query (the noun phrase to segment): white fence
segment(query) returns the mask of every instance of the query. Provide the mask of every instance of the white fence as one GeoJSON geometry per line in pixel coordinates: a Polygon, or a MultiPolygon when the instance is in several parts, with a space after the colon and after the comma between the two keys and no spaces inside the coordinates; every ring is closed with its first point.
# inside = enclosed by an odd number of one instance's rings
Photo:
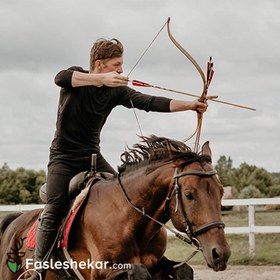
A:
{"type": "Polygon", "coordinates": [[[28,205],[20,204],[18,205],[0,205],[0,212],[18,212],[27,211],[35,209],[43,208],[44,206],[44,204],[32,204],[28,205]]]}
{"type": "Polygon", "coordinates": [[[251,198],[253,199],[227,199],[222,201],[222,206],[248,206],[248,226],[244,227],[226,227],[225,230],[226,234],[249,234],[249,254],[252,258],[255,254],[255,233],[280,233],[280,221],[279,221],[279,226],[255,226],[255,206],[262,205],[273,205],[280,204],[280,198],[255,198],[257,199],[251,198]]]}
{"type": "MultiPolygon", "coordinates": [[[[269,205],[280,204],[280,198],[255,198],[257,199],[251,198],[253,199],[227,199],[222,201],[222,206],[248,206],[248,226],[244,227],[226,227],[225,230],[226,234],[249,234],[249,254],[252,258],[255,254],[255,233],[280,233],[280,220],[279,222],[279,226],[255,226],[255,206],[262,205],[269,205]]],[[[31,210],[37,208],[43,208],[45,205],[32,204],[34,205],[0,205],[0,211],[26,211],[31,210]]]]}

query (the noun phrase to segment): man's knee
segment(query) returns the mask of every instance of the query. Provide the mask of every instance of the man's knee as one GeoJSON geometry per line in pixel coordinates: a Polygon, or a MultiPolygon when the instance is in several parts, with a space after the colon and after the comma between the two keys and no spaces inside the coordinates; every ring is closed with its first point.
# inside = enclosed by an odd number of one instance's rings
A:
{"type": "Polygon", "coordinates": [[[39,219],[39,223],[40,227],[44,228],[44,230],[49,230],[56,229],[60,224],[65,214],[66,214],[65,209],[65,205],[58,205],[50,204],[46,204],[43,211],[40,216],[39,219]]]}

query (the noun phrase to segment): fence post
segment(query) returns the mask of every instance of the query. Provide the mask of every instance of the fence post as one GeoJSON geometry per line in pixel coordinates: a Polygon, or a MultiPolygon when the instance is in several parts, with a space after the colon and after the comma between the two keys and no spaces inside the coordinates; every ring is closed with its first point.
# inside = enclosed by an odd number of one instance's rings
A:
{"type": "Polygon", "coordinates": [[[251,205],[247,206],[249,207],[248,212],[249,210],[249,221],[248,219],[249,227],[249,255],[252,259],[255,255],[255,235],[253,227],[255,226],[255,209],[254,205],[249,204],[251,205]]]}

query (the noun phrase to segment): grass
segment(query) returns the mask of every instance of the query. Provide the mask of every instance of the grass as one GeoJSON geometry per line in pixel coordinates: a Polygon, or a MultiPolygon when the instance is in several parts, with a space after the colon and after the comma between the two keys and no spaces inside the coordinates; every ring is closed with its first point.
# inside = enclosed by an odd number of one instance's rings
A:
{"type": "MultiPolygon", "coordinates": [[[[231,256],[229,260],[229,265],[280,265],[280,241],[279,234],[257,234],[256,239],[255,256],[252,258],[249,257],[248,235],[227,235],[227,239],[232,251],[231,256]]],[[[193,250],[188,244],[185,244],[181,241],[170,237],[168,244],[166,255],[170,258],[177,261],[182,261],[188,258],[191,254],[193,250]]],[[[200,252],[194,256],[188,263],[194,265],[204,265],[206,264],[203,256],[201,252],[200,252]]]]}
{"type": "MultiPolygon", "coordinates": [[[[251,258],[249,255],[249,239],[247,234],[238,235],[234,234],[228,234],[227,239],[232,251],[229,261],[229,265],[280,265],[280,233],[276,233],[272,234],[255,234],[255,256],[251,258]]],[[[168,244],[166,255],[173,260],[182,261],[186,259],[193,251],[191,247],[187,244],[185,244],[181,241],[174,238],[170,238],[168,244]]],[[[280,224],[280,211],[274,212],[264,212],[263,211],[255,213],[255,225],[266,225],[271,226],[280,224]]],[[[223,220],[227,226],[233,227],[236,226],[248,226],[248,216],[247,212],[241,213],[229,214],[223,215],[223,220]]],[[[196,265],[206,265],[203,255],[200,251],[194,258],[189,261],[189,264],[196,265]]]]}
{"type": "MultiPolygon", "coordinates": [[[[262,208],[257,208],[256,206],[255,219],[255,225],[258,226],[279,226],[280,224],[280,211],[266,211],[262,208]]],[[[248,226],[248,213],[247,211],[243,212],[230,212],[229,213],[225,212],[224,213],[222,218],[226,225],[226,226],[230,227],[243,226],[248,226]]]]}

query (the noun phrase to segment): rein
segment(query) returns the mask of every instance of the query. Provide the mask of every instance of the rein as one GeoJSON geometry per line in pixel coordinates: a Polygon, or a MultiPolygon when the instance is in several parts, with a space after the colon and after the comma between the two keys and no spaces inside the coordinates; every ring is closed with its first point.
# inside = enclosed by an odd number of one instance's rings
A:
{"type": "Polygon", "coordinates": [[[193,244],[192,240],[189,239],[184,236],[170,227],[163,223],[155,219],[151,216],[146,213],[144,207],[141,209],[134,204],[132,202],[128,196],[125,190],[120,178],[120,174],[118,174],[118,180],[120,188],[126,200],[136,211],[140,213],[144,216],[148,218],[158,224],[170,231],[178,238],[183,241],[191,245],[192,244],[193,244]]]}
{"type": "Polygon", "coordinates": [[[126,200],[135,210],[156,223],[173,233],[176,237],[185,242],[195,247],[195,251],[189,256],[187,260],[173,267],[178,267],[190,260],[197,252],[202,250],[199,242],[196,237],[204,233],[213,228],[224,228],[225,224],[220,221],[214,221],[206,224],[200,227],[196,230],[192,232],[191,226],[187,220],[185,211],[183,205],[182,198],[180,190],[180,186],[178,182],[178,179],[184,176],[193,175],[204,177],[210,177],[215,175],[218,173],[214,170],[208,171],[193,170],[189,170],[178,174],[178,171],[176,167],[173,177],[174,182],[173,187],[170,192],[166,198],[166,204],[168,204],[172,197],[175,192],[176,198],[176,203],[175,212],[177,212],[179,204],[180,206],[183,217],[183,222],[186,228],[185,229],[187,236],[188,237],[184,236],[175,230],[146,213],[145,208],[140,209],[139,207],[134,204],[128,196],[121,181],[120,174],[118,174],[118,178],[119,186],[126,200]]]}

